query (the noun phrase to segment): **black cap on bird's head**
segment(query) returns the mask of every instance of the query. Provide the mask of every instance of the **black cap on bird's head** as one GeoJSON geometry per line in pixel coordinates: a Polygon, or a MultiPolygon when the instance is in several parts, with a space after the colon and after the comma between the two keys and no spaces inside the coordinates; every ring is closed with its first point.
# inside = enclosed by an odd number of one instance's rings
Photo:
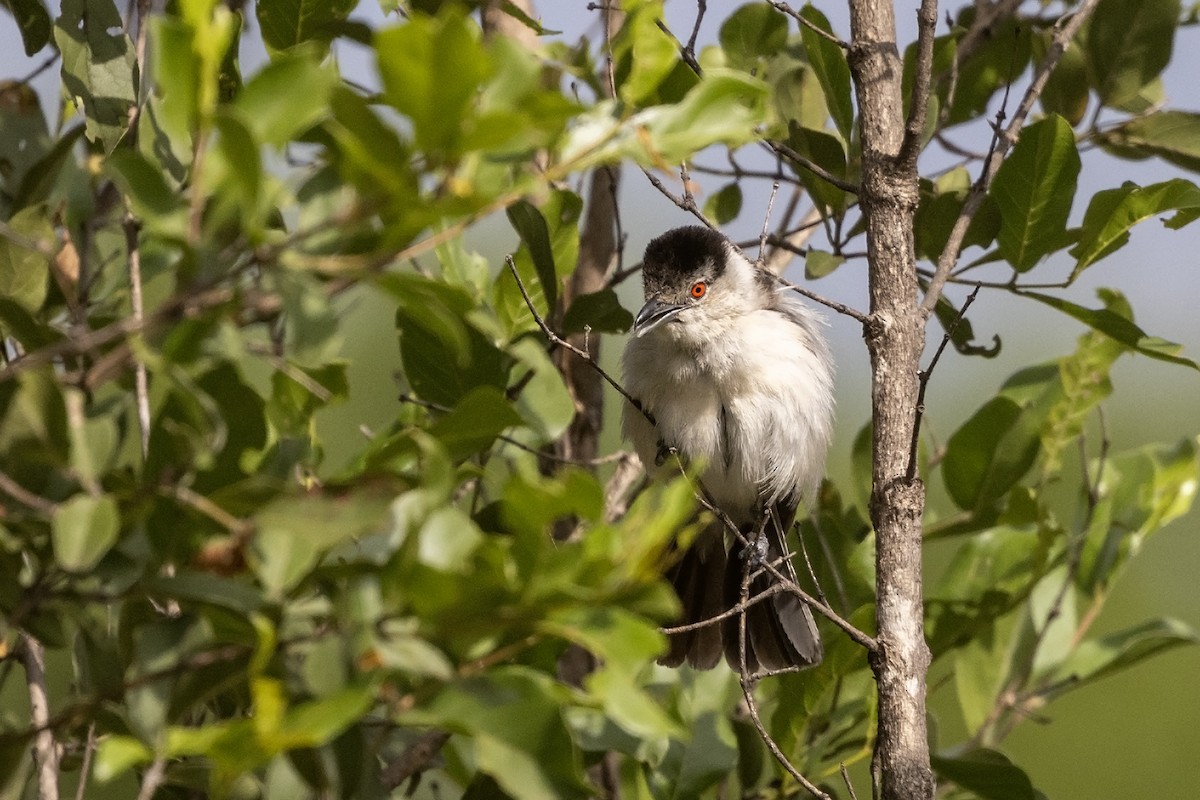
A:
{"type": "Polygon", "coordinates": [[[702,226],[687,226],[673,229],[652,240],[646,248],[642,266],[644,291],[646,303],[636,316],[633,331],[639,337],[674,318],[679,312],[700,301],[706,292],[709,283],[720,276],[725,269],[729,246],[728,240],[719,232],[702,226]]]}

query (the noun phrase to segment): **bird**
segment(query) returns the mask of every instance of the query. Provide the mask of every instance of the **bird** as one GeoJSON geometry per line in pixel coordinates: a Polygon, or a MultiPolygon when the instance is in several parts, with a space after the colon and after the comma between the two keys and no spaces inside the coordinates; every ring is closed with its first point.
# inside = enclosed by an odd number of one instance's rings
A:
{"type": "MultiPolygon", "coordinates": [[[[667,571],[683,607],[681,623],[696,624],[720,615],[740,603],[743,573],[748,558],[753,576],[748,596],[752,598],[779,582],[765,566],[771,564],[794,580],[786,539],[802,497],[812,498],[822,478],[834,422],[834,365],[823,331],[824,321],[773,274],[749,261],[727,237],[709,227],[689,226],[671,229],[649,242],[641,265],[645,302],[637,314],[622,359],[624,387],[638,405],[625,404],[621,429],[651,473],[671,467],[665,463],[672,454],[699,471],[699,480],[710,501],[738,527],[751,546],[742,545],[719,520],[711,521],[667,571]]],[[[810,608],[789,591],[778,591],[745,610],[745,644],[737,613],[720,622],[670,634],[661,664],[711,670],[724,656],[733,670],[768,671],[807,667],[822,660],[823,647],[810,608]]]]}

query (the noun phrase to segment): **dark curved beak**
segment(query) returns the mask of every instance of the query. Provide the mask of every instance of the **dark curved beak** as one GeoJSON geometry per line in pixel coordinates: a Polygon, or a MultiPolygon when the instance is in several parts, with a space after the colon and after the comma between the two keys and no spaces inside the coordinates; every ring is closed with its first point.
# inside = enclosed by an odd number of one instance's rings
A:
{"type": "Polygon", "coordinates": [[[633,331],[636,336],[640,337],[662,324],[668,321],[685,308],[683,305],[668,303],[655,299],[648,300],[635,317],[633,331]]]}

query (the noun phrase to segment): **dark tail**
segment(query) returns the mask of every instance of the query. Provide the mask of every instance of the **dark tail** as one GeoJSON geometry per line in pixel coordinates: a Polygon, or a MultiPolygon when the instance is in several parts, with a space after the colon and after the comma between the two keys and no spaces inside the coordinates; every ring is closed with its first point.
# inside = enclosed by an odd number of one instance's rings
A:
{"type": "MultiPolygon", "coordinates": [[[[690,625],[711,619],[727,609],[723,588],[726,570],[726,556],[722,542],[718,538],[714,541],[694,543],[668,573],[684,609],[678,625],[690,625]]],[[[669,635],[669,650],[658,662],[671,667],[678,667],[685,661],[695,669],[710,669],[717,664],[723,651],[723,623],[716,622],[687,631],[669,635]]]]}
{"type": "MultiPolygon", "coordinates": [[[[811,666],[821,661],[823,650],[811,610],[791,592],[780,591],[748,607],[745,616],[745,666],[749,673],[811,666]]],[[[747,565],[747,556],[738,544],[734,544],[735,554],[728,556],[725,580],[726,606],[732,607],[740,603],[743,573],[747,565]]],[[[732,669],[738,671],[742,662],[741,625],[738,615],[724,621],[724,643],[726,659],[732,669]]],[[[779,583],[778,578],[754,562],[755,556],[750,556],[749,567],[753,576],[749,584],[747,598],[752,599],[779,583]]],[[[794,572],[788,562],[776,563],[781,555],[777,547],[771,546],[764,560],[795,580],[794,572]]]]}
{"type": "MultiPolygon", "coordinates": [[[[811,666],[821,660],[822,649],[815,623],[808,607],[789,592],[780,592],[751,606],[746,613],[745,664],[749,672],[811,666]]],[[[728,555],[718,539],[693,544],[668,574],[684,607],[679,625],[689,625],[709,620],[737,605],[740,600],[742,577],[746,561],[737,544],[733,555],[728,555]]],[[[728,619],[669,636],[669,651],[658,662],[675,668],[685,662],[695,669],[709,669],[715,666],[723,652],[732,670],[740,670],[741,655],[739,614],[728,619]]],[[[754,597],[779,582],[774,576],[750,563],[751,570],[759,573],[751,582],[748,597],[754,597]]],[[[778,548],[771,546],[766,557],[772,564],[779,557],[778,548]]],[[[778,568],[785,574],[792,574],[790,565],[785,562],[778,568]]]]}

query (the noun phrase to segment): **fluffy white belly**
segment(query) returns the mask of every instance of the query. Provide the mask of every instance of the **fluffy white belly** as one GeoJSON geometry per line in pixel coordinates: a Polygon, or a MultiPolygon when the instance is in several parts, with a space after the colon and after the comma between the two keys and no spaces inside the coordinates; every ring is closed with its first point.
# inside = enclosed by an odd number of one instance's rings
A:
{"type": "Polygon", "coordinates": [[[804,345],[789,322],[770,318],[758,327],[760,337],[726,335],[715,350],[685,351],[663,336],[632,341],[625,355],[626,386],[658,420],[656,430],[635,409],[625,409],[624,429],[647,467],[652,469],[661,446],[676,448],[688,462],[704,464],[703,483],[716,502],[738,522],[750,522],[760,504],[789,498],[794,501],[819,483],[832,424],[832,379],[827,358],[804,345]],[[725,359],[704,358],[704,352],[722,352],[725,359]]]}

